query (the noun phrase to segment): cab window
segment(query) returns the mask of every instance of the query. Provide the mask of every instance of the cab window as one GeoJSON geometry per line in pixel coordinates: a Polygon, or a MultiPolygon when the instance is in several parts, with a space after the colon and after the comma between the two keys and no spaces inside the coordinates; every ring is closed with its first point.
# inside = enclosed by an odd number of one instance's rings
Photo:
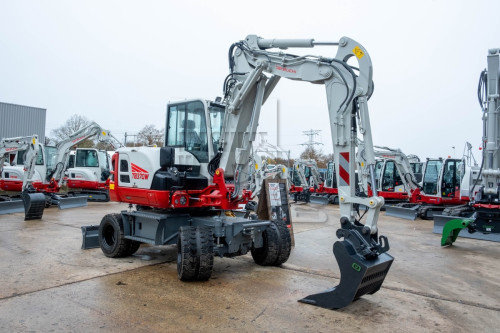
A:
{"type": "Polygon", "coordinates": [[[197,158],[199,162],[208,162],[208,138],[204,104],[200,101],[189,102],[169,105],[168,110],[167,121],[166,146],[183,147],[197,158]]]}

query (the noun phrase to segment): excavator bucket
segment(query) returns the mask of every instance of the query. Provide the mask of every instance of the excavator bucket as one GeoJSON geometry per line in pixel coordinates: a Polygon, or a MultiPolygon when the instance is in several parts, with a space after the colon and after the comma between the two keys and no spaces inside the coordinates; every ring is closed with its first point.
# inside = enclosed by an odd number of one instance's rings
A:
{"type": "Polygon", "coordinates": [[[385,208],[385,215],[390,216],[396,217],[409,220],[416,220],[416,219],[418,215],[418,206],[415,206],[410,208],[394,205],[384,205],[383,208],[385,208]]]}
{"type": "Polygon", "coordinates": [[[98,238],[99,230],[99,225],[91,225],[89,226],[83,226],[81,227],[83,239],[82,244],[82,249],[89,249],[96,248],[100,247],[98,238]]]}
{"type": "Polygon", "coordinates": [[[25,220],[40,219],[42,218],[46,203],[46,196],[42,193],[36,193],[22,192],[21,197],[24,204],[25,214],[25,220]]]}
{"type": "Polygon", "coordinates": [[[345,307],[365,294],[373,294],[380,289],[394,259],[393,257],[386,253],[382,253],[375,258],[369,260],[358,254],[350,242],[345,240],[335,242],[333,248],[333,252],[340,268],[341,276],[339,285],[320,293],[307,296],[299,301],[305,303],[329,309],[339,309],[345,307]]]}
{"type": "Polygon", "coordinates": [[[7,214],[24,212],[24,204],[22,200],[18,199],[19,200],[14,200],[0,201],[0,215],[7,214]]]}
{"type": "Polygon", "coordinates": [[[327,196],[311,195],[309,199],[310,201],[310,203],[316,204],[325,205],[329,204],[329,200],[327,196]]]}

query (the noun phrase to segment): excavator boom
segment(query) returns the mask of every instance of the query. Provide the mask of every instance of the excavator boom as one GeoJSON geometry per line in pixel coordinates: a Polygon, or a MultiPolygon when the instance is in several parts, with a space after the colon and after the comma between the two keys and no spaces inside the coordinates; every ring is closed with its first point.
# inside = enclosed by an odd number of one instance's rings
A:
{"type": "Polygon", "coordinates": [[[355,192],[356,144],[360,133],[365,146],[364,153],[369,176],[374,184],[374,172],[375,158],[367,102],[373,91],[372,75],[373,71],[370,56],[361,44],[347,37],[341,38],[339,42],[316,42],[312,39],[302,40],[265,39],[250,34],[246,39],[232,45],[229,52],[230,72],[224,87],[224,102],[227,106],[222,137],[219,148],[220,154],[220,167],[226,170],[226,175],[234,176],[235,190],[231,197],[237,197],[240,183],[239,175],[250,157],[251,145],[255,137],[261,107],[281,78],[324,85],[326,89],[334,156],[337,172],[341,227],[337,232],[337,237],[344,239],[335,243],[334,252],[342,272],[341,284],[334,289],[304,298],[302,302],[332,309],[340,308],[367,293],[374,293],[379,289],[394,259],[386,253],[390,247],[386,237],[378,237],[377,219],[384,200],[374,191],[372,198],[358,197],[355,192]],[[268,51],[273,48],[285,49],[299,47],[314,47],[320,45],[333,45],[338,47],[336,58],[326,58],[319,56],[298,56],[287,53],[268,51]],[[360,222],[355,208],[360,203],[369,208],[364,223],[360,222]],[[347,64],[350,59],[357,60],[357,68],[347,64]],[[357,274],[351,274],[354,266],[357,274]],[[363,281],[371,281],[367,285],[363,281]]]}

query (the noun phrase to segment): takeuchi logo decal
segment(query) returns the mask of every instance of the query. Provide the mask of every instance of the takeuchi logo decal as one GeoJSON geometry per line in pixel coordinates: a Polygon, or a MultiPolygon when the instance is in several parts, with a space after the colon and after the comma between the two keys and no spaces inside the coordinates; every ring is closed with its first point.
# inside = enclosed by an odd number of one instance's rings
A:
{"type": "Polygon", "coordinates": [[[81,137],[76,138],[71,141],[73,143],[80,141],[85,139],[85,136],[81,136],[81,137]]]}
{"type": "Polygon", "coordinates": [[[277,65],[276,64],[276,69],[282,71],[290,73],[296,74],[296,70],[284,67],[277,65]]]}
{"type": "Polygon", "coordinates": [[[131,163],[131,165],[132,175],[133,179],[137,179],[146,180],[149,178],[149,172],[141,168],[133,163],[131,163]]]}

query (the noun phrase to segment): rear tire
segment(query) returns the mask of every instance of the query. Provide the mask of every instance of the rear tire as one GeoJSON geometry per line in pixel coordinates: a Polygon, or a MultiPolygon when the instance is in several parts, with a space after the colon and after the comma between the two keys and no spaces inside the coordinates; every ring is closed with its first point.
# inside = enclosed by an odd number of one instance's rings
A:
{"type": "Polygon", "coordinates": [[[206,227],[201,227],[181,226],[179,230],[178,240],[177,244],[178,248],[177,266],[178,276],[181,281],[204,281],[209,279],[212,273],[214,256],[213,247],[213,234],[211,229],[206,227]]]}
{"type": "Polygon", "coordinates": [[[255,248],[251,250],[252,257],[255,263],[262,266],[279,266],[288,260],[291,250],[291,238],[289,230],[283,221],[272,221],[270,226],[263,232],[263,247],[259,248],[255,248]]]}
{"type": "Polygon", "coordinates": [[[140,247],[141,243],[142,242],[130,240],[125,240],[130,242],[129,247],[129,248],[126,255],[132,255],[136,253],[140,247]]]}
{"type": "Polygon", "coordinates": [[[130,249],[130,243],[131,241],[124,238],[124,229],[121,214],[107,214],[102,218],[99,228],[99,233],[98,238],[101,249],[105,256],[112,258],[115,258],[127,256],[130,249]]]}

